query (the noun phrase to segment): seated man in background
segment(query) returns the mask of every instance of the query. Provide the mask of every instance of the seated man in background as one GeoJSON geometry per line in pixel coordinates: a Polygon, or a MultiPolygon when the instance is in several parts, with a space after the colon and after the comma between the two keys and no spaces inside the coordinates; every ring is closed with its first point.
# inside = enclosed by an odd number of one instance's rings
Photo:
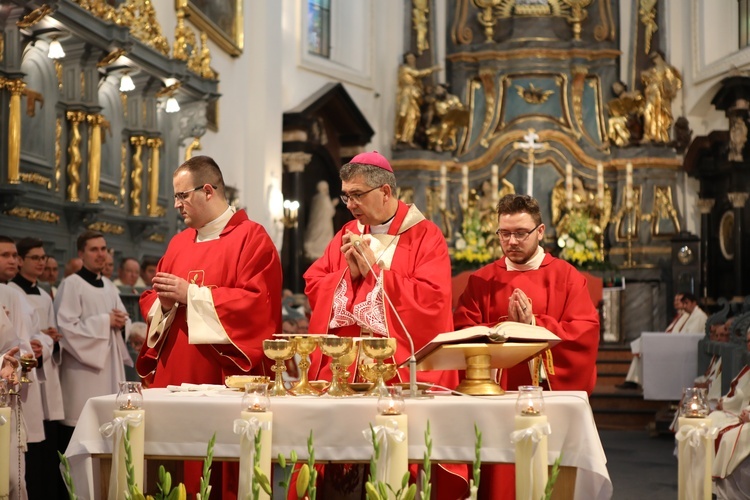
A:
{"type": "Polygon", "coordinates": [[[159,260],[158,258],[146,256],[141,260],[141,273],[135,285],[136,287],[147,288],[151,288],[153,284],[152,281],[156,274],[156,271],[159,260]]]}
{"type": "Polygon", "coordinates": [[[118,277],[113,282],[114,285],[124,290],[131,291],[135,291],[136,284],[140,277],[140,265],[136,259],[131,257],[124,257],[120,262],[118,270],[118,277]]]}
{"type": "MultiPolygon", "coordinates": [[[[704,374],[696,378],[694,382],[696,387],[706,387],[709,401],[718,401],[721,396],[721,386],[722,360],[720,355],[713,355],[709,364],[704,374]]],[[[735,318],[729,318],[726,322],[715,325],[711,325],[709,329],[709,338],[713,341],[723,343],[729,342],[730,330],[735,318]]]]}

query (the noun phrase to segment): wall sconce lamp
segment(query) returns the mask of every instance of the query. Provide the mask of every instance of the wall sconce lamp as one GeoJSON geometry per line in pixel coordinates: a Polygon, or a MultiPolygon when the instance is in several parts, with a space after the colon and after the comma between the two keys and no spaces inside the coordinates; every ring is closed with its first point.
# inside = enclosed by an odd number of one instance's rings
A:
{"type": "Polygon", "coordinates": [[[174,96],[175,92],[181,85],[181,81],[176,81],[170,85],[160,90],[156,95],[157,98],[167,97],[165,104],[165,113],[174,113],[180,111],[180,106],[178,101],[174,96]]]}
{"type": "Polygon", "coordinates": [[[55,60],[60,59],[65,57],[65,53],[63,48],[60,42],[55,35],[50,40],[47,56],[51,59],[55,60]]]}
{"type": "Polygon", "coordinates": [[[297,227],[298,221],[298,212],[300,204],[297,200],[287,200],[289,199],[283,201],[283,216],[282,220],[284,227],[289,228],[293,228],[297,227]]]}
{"type": "Polygon", "coordinates": [[[119,91],[122,92],[129,92],[135,89],[135,85],[132,78],[128,73],[129,72],[124,72],[121,78],[120,82],[119,91]]]}

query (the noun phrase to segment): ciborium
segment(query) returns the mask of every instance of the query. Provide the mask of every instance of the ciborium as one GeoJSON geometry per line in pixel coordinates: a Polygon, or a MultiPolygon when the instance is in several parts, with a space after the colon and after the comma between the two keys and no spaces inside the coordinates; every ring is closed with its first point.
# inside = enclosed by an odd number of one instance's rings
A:
{"type": "Polygon", "coordinates": [[[379,396],[382,390],[386,390],[385,380],[393,378],[396,374],[396,366],[392,364],[384,364],[384,360],[391,357],[395,354],[397,346],[397,340],[394,338],[364,338],[361,342],[363,353],[376,361],[374,365],[364,368],[368,365],[360,365],[360,371],[367,379],[372,381],[373,385],[366,395],[371,396],[379,396]],[[367,376],[369,374],[372,379],[367,376]]]}
{"type": "Polygon", "coordinates": [[[275,374],[275,378],[273,387],[270,392],[270,396],[285,396],[291,393],[284,387],[282,373],[286,370],[285,361],[292,358],[295,354],[296,350],[295,341],[286,339],[280,340],[272,339],[263,341],[263,349],[266,356],[276,362],[272,368],[275,374]]]}
{"type": "Polygon", "coordinates": [[[289,391],[295,395],[311,395],[318,396],[323,393],[310,385],[308,377],[308,372],[310,365],[310,360],[309,355],[314,352],[318,344],[319,336],[295,336],[296,352],[300,355],[301,359],[299,363],[300,375],[300,379],[289,391]]]}
{"type": "Polygon", "coordinates": [[[356,357],[356,351],[354,351],[354,342],[352,337],[343,337],[327,336],[320,339],[320,347],[323,354],[332,358],[332,380],[327,392],[330,396],[337,397],[349,396],[355,393],[348,384],[347,378],[344,373],[354,360],[352,354],[356,357]]]}
{"type": "Polygon", "coordinates": [[[22,375],[20,379],[20,383],[30,383],[33,381],[28,378],[28,374],[31,370],[37,366],[37,359],[35,358],[33,353],[24,353],[20,355],[19,360],[22,370],[22,375]]]}

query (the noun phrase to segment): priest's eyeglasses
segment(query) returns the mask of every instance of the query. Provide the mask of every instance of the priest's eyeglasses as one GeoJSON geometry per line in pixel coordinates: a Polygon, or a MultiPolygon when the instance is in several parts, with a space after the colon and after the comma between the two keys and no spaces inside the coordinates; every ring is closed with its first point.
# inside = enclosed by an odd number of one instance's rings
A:
{"type": "Polygon", "coordinates": [[[361,198],[365,195],[375,190],[376,190],[383,186],[381,185],[360,193],[350,193],[352,194],[342,193],[340,196],[340,198],[345,205],[349,203],[350,199],[355,204],[361,204],[361,198]]]}
{"type": "Polygon", "coordinates": [[[516,241],[520,242],[524,241],[542,225],[542,222],[532,229],[527,231],[518,231],[514,232],[502,230],[498,229],[495,233],[502,241],[510,241],[511,237],[515,237],[516,241]]]}
{"type": "MultiPolygon", "coordinates": [[[[196,191],[203,190],[205,185],[201,185],[201,186],[195,188],[187,191],[180,192],[176,192],[174,195],[174,200],[182,202],[186,200],[191,193],[196,191]]],[[[213,189],[217,189],[217,186],[210,185],[213,189]]]]}
{"type": "Polygon", "coordinates": [[[47,255],[27,255],[27,256],[23,258],[28,259],[29,259],[35,262],[45,262],[49,259],[47,255]]]}

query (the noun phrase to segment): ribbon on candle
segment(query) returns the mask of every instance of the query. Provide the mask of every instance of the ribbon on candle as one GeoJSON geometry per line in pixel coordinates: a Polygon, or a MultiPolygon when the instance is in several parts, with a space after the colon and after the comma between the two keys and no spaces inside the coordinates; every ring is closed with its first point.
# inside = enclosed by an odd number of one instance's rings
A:
{"type": "Polygon", "coordinates": [[[718,433],[718,428],[714,427],[709,427],[704,424],[700,426],[682,425],[676,434],[676,439],[679,443],[685,441],[690,448],[690,459],[691,479],[692,487],[686,489],[686,496],[687,500],[697,500],[701,499],[704,488],[705,457],[704,440],[707,439],[711,440],[715,439],[718,433]]]}
{"type": "Polygon", "coordinates": [[[259,430],[271,430],[271,422],[262,422],[254,417],[250,419],[235,419],[233,423],[233,432],[241,437],[244,436],[250,443],[249,462],[251,466],[249,468],[250,472],[248,479],[247,487],[246,491],[250,491],[254,475],[255,453],[255,438],[259,430]]]}
{"type": "Polygon", "coordinates": [[[111,421],[100,426],[99,431],[105,438],[109,438],[114,435],[110,481],[109,494],[109,498],[116,498],[119,487],[118,483],[119,451],[123,436],[130,424],[134,427],[140,426],[143,420],[143,416],[140,412],[126,415],[125,417],[116,417],[111,421]]]}
{"type": "MultiPolygon", "coordinates": [[[[527,428],[514,431],[511,433],[510,438],[511,443],[515,445],[531,439],[532,447],[530,458],[531,463],[537,450],[538,444],[541,440],[543,436],[547,436],[551,434],[551,427],[549,423],[540,424],[540,423],[527,428]]],[[[534,479],[534,467],[529,467],[529,492],[533,491],[534,479]]]]}
{"type": "Polygon", "coordinates": [[[368,442],[373,444],[373,432],[381,448],[377,464],[377,470],[378,480],[384,482],[387,477],[387,460],[388,440],[391,439],[397,443],[403,442],[405,438],[405,433],[398,429],[398,422],[390,418],[386,424],[373,427],[371,432],[369,428],[362,431],[363,435],[368,442]]]}

